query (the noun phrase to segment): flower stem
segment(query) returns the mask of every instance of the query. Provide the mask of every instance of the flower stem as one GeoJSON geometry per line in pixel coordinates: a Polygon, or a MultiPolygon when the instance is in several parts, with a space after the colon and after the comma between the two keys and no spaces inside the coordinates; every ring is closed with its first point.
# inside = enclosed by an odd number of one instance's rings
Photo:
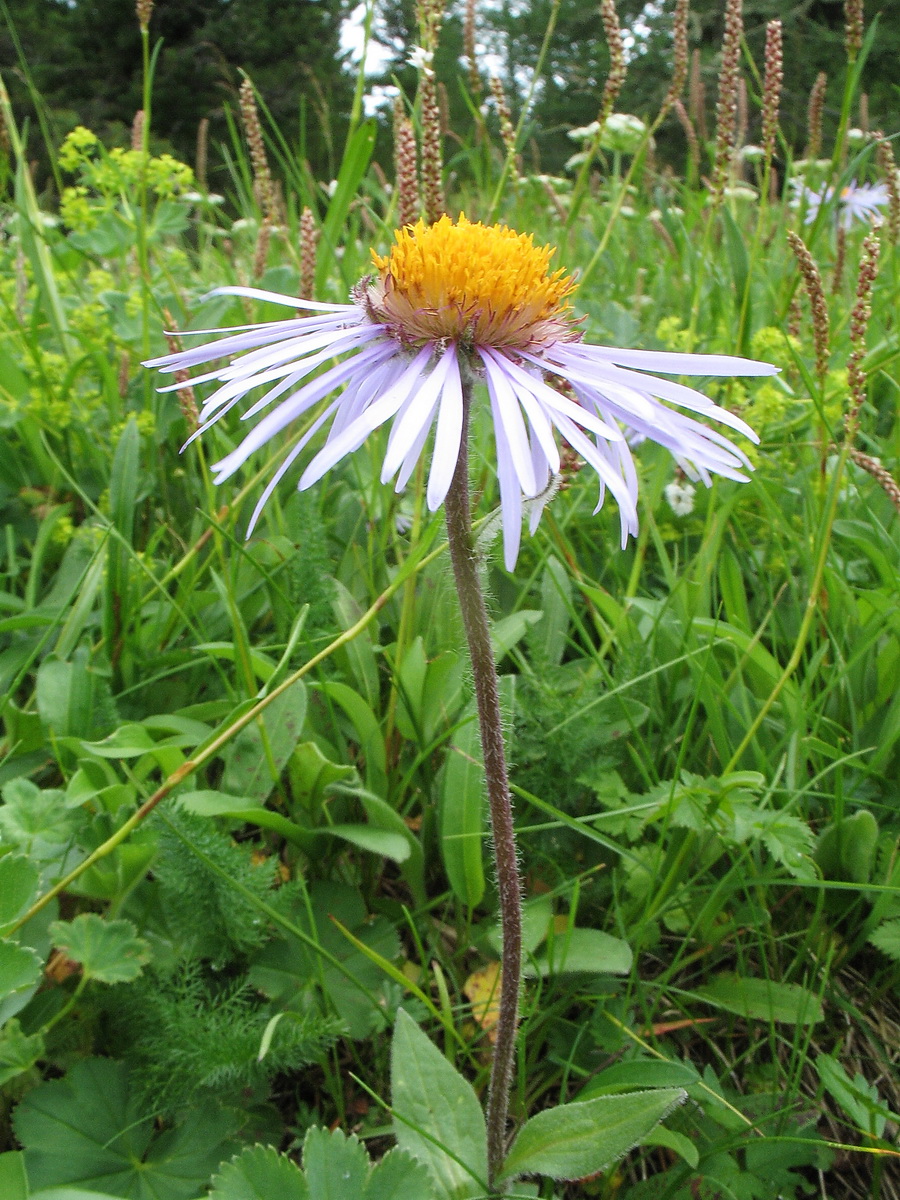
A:
{"type": "Polygon", "coordinates": [[[502,939],[502,965],[498,1022],[486,1110],[488,1178],[492,1188],[505,1156],[509,1093],[513,1075],[521,973],[522,941],[521,888],[503,738],[496,669],[487,610],[478,575],[478,558],[472,540],[468,469],[468,437],[471,383],[464,383],[463,399],[464,413],[459,457],[445,504],[449,549],[472,666],[488,795],[500,907],[502,939]]]}

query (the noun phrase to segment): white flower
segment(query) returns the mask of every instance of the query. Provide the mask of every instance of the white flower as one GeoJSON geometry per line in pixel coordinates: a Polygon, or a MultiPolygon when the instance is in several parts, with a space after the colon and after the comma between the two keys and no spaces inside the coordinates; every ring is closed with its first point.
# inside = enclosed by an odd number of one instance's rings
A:
{"type": "Polygon", "coordinates": [[[748,144],[740,148],[739,157],[742,161],[753,163],[762,161],[765,155],[764,147],[748,144]]]}
{"type": "Polygon", "coordinates": [[[612,113],[607,119],[601,134],[600,142],[601,148],[627,154],[633,154],[638,150],[647,130],[645,123],[634,115],[623,113],[612,113]]]}
{"type": "Polygon", "coordinates": [[[583,127],[577,127],[569,130],[567,136],[574,141],[589,141],[600,131],[600,123],[596,120],[583,127]]]}
{"type": "MultiPolygon", "coordinates": [[[[858,184],[854,180],[837,194],[838,222],[844,229],[850,229],[855,221],[880,223],[881,215],[878,210],[888,205],[889,197],[887,186],[883,184],[858,184]]],[[[835,189],[823,184],[817,189],[810,188],[801,181],[792,179],[789,184],[795,193],[790,206],[797,208],[805,206],[806,212],[805,220],[807,224],[812,223],[816,218],[822,205],[832,202],[835,198],[835,189]]]]}
{"type": "Polygon", "coordinates": [[[690,484],[677,481],[673,481],[666,486],[664,490],[665,498],[675,516],[687,516],[693,512],[696,489],[690,484]]]}
{"type": "MultiPolygon", "coordinates": [[[[390,423],[381,476],[404,488],[435,429],[425,498],[432,512],[442,504],[455,472],[470,382],[483,382],[494,434],[506,564],[512,570],[519,550],[524,499],[530,499],[530,529],[534,532],[561,461],[557,438],[562,438],[598,473],[600,508],[608,488],[619,505],[622,545],[637,529],[637,473],[626,436],[640,434],[668,448],[689,478],[709,484],[713,474],[744,481],[749,463],[739,447],[689,414],[698,414],[759,440],[741,419],[675,379],[647,375],[772,375],[773,366],[736,357],[619,349],[585,343],[568,299],[576,286],[563,270],[550,271],[551,247],[535,247],[531,238],[499,225],[472,224],[464,217],[401,229],[388,256],[372,255],[377,274],[360,282],[350,304],[320,304],[246,287],[219,288],[215,294],[241,295],[308,311],[310,315],[229,329],[221,339],[147,362],[170,374],[227,357],[231,361],[192,378],[192,385],[219,384],[203,404],[197,437],[258,388],[259,394],[242,419],[259,418],[240,443],[213,466],[218,483],[232,477],[255,452],[289,429],[297,436],[254,509],[251,531],[272,491],[322,428],[328,426],[324,443],[306,464],[297,486],[307,489],[381,427],[390,423]]],[[[162,390],[184,387],[181,379],[162,390]]]]}
{"type": "Polygon", "coordinates": [[[434,52],[419,46],[414,46],[411,51],[407,59],[408,64],[416,69],[426,74],[433,74],[432,67],[434,59],[434,52]]]}
{"type": "Polygon", "coordinates": [[[848,146],[856,148],[860,147],[870,140],[869,134],[860,128],[854,127],[848,129],[846,134],[848,146]]]}

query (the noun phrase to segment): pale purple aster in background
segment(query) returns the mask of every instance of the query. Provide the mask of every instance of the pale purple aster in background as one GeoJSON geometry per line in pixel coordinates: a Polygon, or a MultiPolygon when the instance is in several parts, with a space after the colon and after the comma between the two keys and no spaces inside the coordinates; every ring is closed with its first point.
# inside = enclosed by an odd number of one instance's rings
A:
{"type": "MultiPolygon", "coordinates": [[[[866,223],[880,222],[881,217],[880,209],[886,207],[889,201],[888,188],[883,184],[857,184],[855,180],[837,192],[837,222],[845,229],[850,229],[855,221],[866,223]]],[[[797,208],[806,205],[805,223],[809,224],[815,220],[822,205],[832,202],[836,190],[823,184],[817,189],[810,188],[800,180],[791,179],[791,186],[795,194],[790,206],[797,208]]]]}
{"type": "Polygon", "coordinates": [[[533,534],[560,463],[558,439],[562,438],[598,473],[600,509],[608,488],[619,506],[622,544],[637,531],[638,478],[628,439],[647,438],[667,447],[688,478],[710,484],[713,474],[744,481],[749,463],[744,453],[720,432],[689,415],[715,421],[757,442],[756,435],[742,419],[675,379],[652,376],[763,376],[777,371],[772,365],[731,356],[628,350],[586,343],[567,299],[576,285],[562,270],[549,271],[550,250],[503,226],[472,224],[463,217],[399,230],[389,256],[373,256],[377,273],[358,284],[350,304],[319,304],[253,288],[223,287],[212,294],[238,295],[308,311],[309,315],[219,331],[225,337],[145,363],[169,374],[217,362],[190,382],[218,384],[202,406],[197,438],[252,393],[259,395],[241,417],[256,422],[236,448],[214,465],[216,483],[229,479],[255,453],[283,431],[313,418],[286,454],[255,505],[249,534],[275,488],[323,427],[328,433],[299,476],[299,489],[308,488],[383,425],[391,423],[380,477],[404,488],[435,429],[425,498],[432,512],[443,503],[456,467],[471,383],[485,383],[495,442],[506,567],[512,570],[519,551],[524,498],[532,499],[529,524],[533,534]]]}

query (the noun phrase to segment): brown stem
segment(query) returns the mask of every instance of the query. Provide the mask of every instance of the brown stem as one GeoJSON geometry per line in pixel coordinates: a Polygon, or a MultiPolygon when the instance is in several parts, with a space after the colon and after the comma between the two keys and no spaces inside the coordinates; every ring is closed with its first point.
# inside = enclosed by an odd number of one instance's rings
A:
{"type": "Polygon", "coordinates": [[[503,738],[503,728],[488,614],[478,575],[478,559],[472,539],[468,471],[468,437],[471,383],[465,383],[463,393],[464,415],[459,457],[445,504],[449,548],[471,660],[490,812],[500,907],[502,938],[502,971],[498,1021],[486,1110],[488,1169],[489,1182],[492,1189],[505,1157],[509,1094],[514,1070],[522,953],[521,887],[503,738]]]}

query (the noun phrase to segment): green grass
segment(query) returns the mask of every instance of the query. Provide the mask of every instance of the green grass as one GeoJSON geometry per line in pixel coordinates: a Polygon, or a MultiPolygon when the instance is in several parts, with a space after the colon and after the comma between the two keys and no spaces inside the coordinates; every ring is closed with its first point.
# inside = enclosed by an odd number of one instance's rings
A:
{"type": "MultiPolygon", "coordinates": [[[[245,525],[273,461],[300,430],[217,491],[207,467],[235,444],[240,422],[228,419],[180,455],[186,422],[174,394],[158,395],[140,360],[165,351],[163,327],[209,328],[268,318],[266,306],[204,293],[252,277],[259,223],[247,161],[236,144],[234,186],[221,205],[187,198],[176,166],[118,159],[100,148],[74,162],[82,187],[62,224],[31,185],[24,147],[13,141],[0,252],[0,717],[0,868],[10,899],[0,918],[22,977],[2,1005],[0,1106],[9,1150],[32,1095],[90,1055],[118,1058],[141,1107],[180,1130],[192,1188],[161,1182],[159,1196],[198,1196],[216,1164],[257,1139],[293,1151],[314,1122],[359,1132],[378,1158],[387,1148],[385,1116],[367,1093],[389,1100],[387,1034],[402,1003],[481,1091],[490,1055],[464,987],[498,953],[468,676],[440,522],[425,511],[422,472],[399,498],[378,483],[382,448],[377,437],[305,495],[280,487],[249,542],[245,525]],[[46,926],[96,912],[108,923],[109,957],[78,974],[46,926]],[[222,1128],[201,1130],[196,1107],[216,1108],[222,1128]],[[147,962],[120,973],[134,935],[147,962]],[[212,1011],[223,1033],[203,1058],[212,1011]],[[146,821],[140,805],[165,795],[146,821]]],[[[718,213],[679,178],[635,171],[627,199],[599,178],[566,231],[539,182],[507,176],[495,216],[558,247],[558,263],[588,276],[576,299],[591,341],[756,355],[784,367],[777,381],[713,382],[704,391],[741,413],[761,434],[752,482],[698,488],[692,513],[677,516],[664,496],[675,466],[652,444],[639,448],[641,534],[622,552],[612,501],[594,516],[595,485],[573,470],[510,575],[486,546],[527,893],[530,964],[512,1115],[617,1089],[684,1083],[691,1101],[667,1122],[668,1140],[642,1146],[614,1170],[554,1194],[614,1197],[896,1196],[898,964],[900,960],[900,692],[900,523],[888,493],[842,449],[853,304],[864,229],[848,231],[843,279],[834,286],[835,230],[831,212],[807,227],[787,202],[727,202],[718,213]],[[805,237],[823,275],[831,320],[829,374],[817,381],[811,323],[787,229],[805,237]],[[603,969],[583,931],[621,938],[634,953],[626,973],[603,969]]],[[[275,231],[258,285],[286,292],[298,288],[297,211],[313,202],[321,229],[316,298],[339,301],[390,241],[394,203],[370,167],[371,129],[355,132],[331,201],[272,135],[288,184],[288,225],[275,231]]],[[[867,396],[855,445],[898,477],[898,253],[885,227],[866,344],[867,396]]],[[[503,167],[502,148],[461,142],[456,207],[486,217],[503,167]]],[[[497,502],[488,430],[475,428],[474,489],[484,518],[497,502]]],[[[872,170],[867,150],[843,174],[872,170]]]]}

